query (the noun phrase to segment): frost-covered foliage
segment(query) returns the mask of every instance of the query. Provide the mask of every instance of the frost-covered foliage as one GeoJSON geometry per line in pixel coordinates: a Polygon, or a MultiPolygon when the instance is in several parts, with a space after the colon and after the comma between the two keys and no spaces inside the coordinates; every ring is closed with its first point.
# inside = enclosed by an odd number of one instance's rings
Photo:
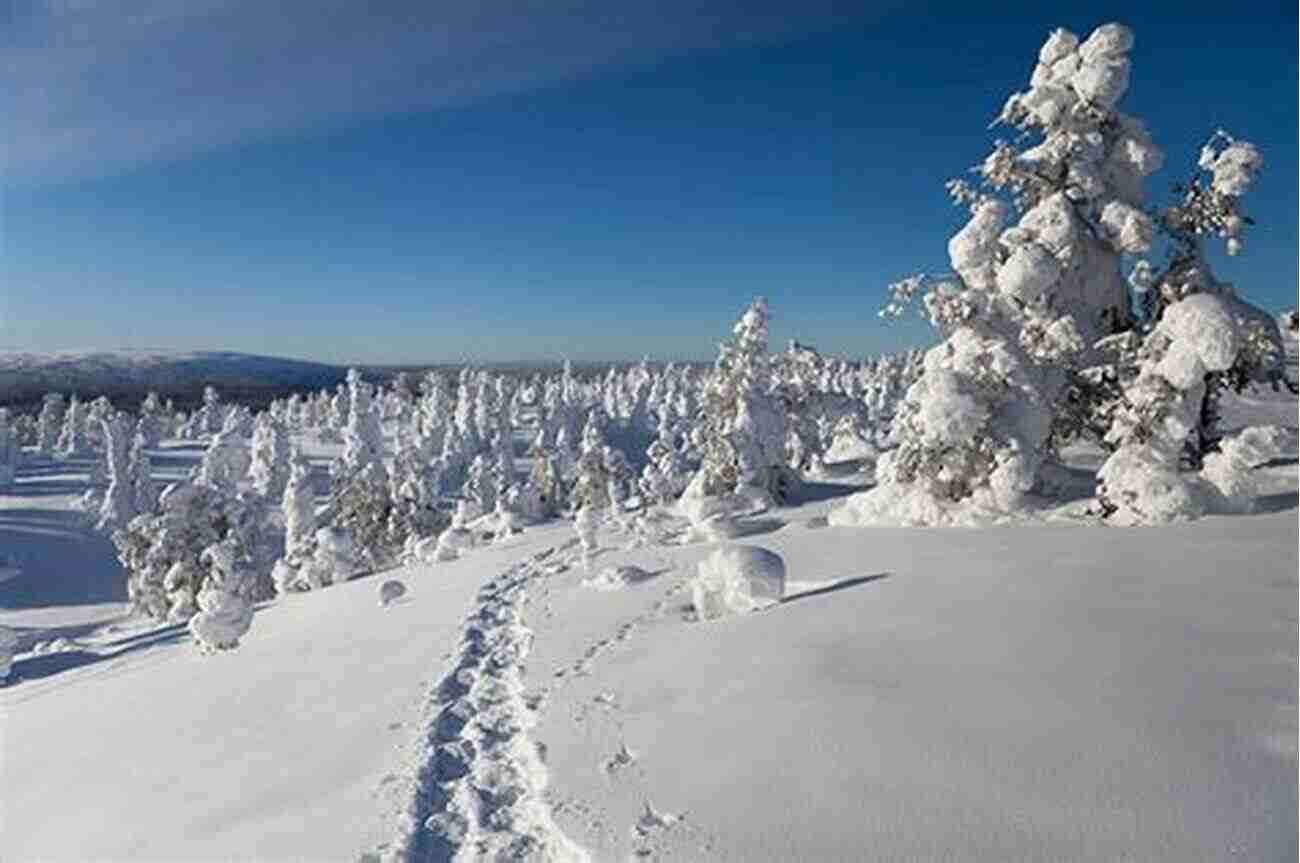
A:
{"type": "Polygon", "coordinates": [[[697,573],[690,583],[693,607],[699,620],[712,620],[749,612],[781,601],[785,591],[786,571],[784,562],[780,556],[764,548],[746,545],[725,545],[699,563],[697,573]]]}
{"type": "Polygon", "coordinates": [[[58,447],[58,442],[64,420],[65,408],[64,396],[58,393],[49,393],[44,398],[37,422],[37,448],[43,454],[49,456],[54,455],[58,447]]]}
{"type": "Polygon", "coordinates": [[[255,493],[276,501],[283,495],[288,478],[290,449],[288,432],[283,422],[275,417],[269,411],[258,414],[252,440],[252,450],[249,476],[255,493]]]}
{"type": "Polygon", "coordinates": [[[188,627],[199,649],[209,652],[237,647],[240,639],[251,627],[253,612],[247,597],[249,591],[247,585],[255,576],[242,550],[232,536],[207,547],[199,556],[199,565],[204,569],[203,586],[197,597],[198,612],[189,620],[188,627]]]}
{"type": "Polygon", "coordinates": [[[347,533],[353,546],[353,553],[369,571],[376,571],[391,565],[400,555],[404,540],[391,535],[389,529],[393,508],[393,502],[389,478],[381,462],[371,462],[347,478],[343,484],[338,486],[332,501],[333,516],[329,525],[347,533]]]}

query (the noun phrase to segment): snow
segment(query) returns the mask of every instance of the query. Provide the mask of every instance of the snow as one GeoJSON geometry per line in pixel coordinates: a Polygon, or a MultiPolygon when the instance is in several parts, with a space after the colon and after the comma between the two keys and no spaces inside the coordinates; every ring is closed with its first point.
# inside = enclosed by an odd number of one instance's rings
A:
{"type": "MultiPolygon", "coordinates": [[[[86,463],[27,462],[12,496],[0,497],[0,543],[22,566],[0,592],[0,625],[17,633],[16,657],[0,701],[8,741],[3,766],[6,857],[17,859],[390,859],[409,843],[475,843],[507,855],[549,849],[550,859],[757,861],[881,859],[1286,859],[1296,856],[1296,400],[1254,391],[1224,399],[1228,448],[1250,467],[1254,513],[1144,529],[1101,528],[1061,513],[1054,523],[966,530],[825,526],[852,486],[810,485],[806,501],[737,519],[754,556],[777,555],[785,580],[758,579],[765,609],[703,624],[696,620],[690,580],[720,559],[726,573],[744,572],[733,543],[691,542],[688,519],[660,512],[651,542],[632,519],[597,524],[591,571],[567,521],[536,524],[502,542],[463,548],[458,560],[415,565],[260,604],[237,650],[200,655],[183,628],[124,618],[125,582],[109,544],[66,508],[84,487],[86,463]],[[399,602],[375,602],[392,579],[407,587],[399,602]],[[481,822],[464,814],[481,804],[494,815],[481,822]]],[[[200,453],[171,444],[150,454],[158,482],[177,479],[200,453]]]]}

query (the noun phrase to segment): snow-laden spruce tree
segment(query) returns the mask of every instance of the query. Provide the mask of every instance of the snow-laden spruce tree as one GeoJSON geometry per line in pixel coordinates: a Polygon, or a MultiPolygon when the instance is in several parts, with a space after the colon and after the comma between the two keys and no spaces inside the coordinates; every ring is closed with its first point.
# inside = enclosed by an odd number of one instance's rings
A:
{"type": "Polygon", "coordinates": [[[196,433],[201,436],[214,435],[220,432],[225,425],[226,417],[226,406],[222,403],[218,391],[211,385],[204,387],[202,406],[196,413],[196,433]]]}
{"type": "Polygon", "coordinates": [[[678,449],[674,419],[670,412],[661,412],[657,436],[647,449],[648,462],[643,469],[638,488],[648,504],[666,504],[675,500],[684,490],[689,479],[684,460],[678,449]]]}
{"type": "Polygon", "coordinates": [[[90,443],[86,433],[86,407],[74,393],[71,399],[63,419],[63,423],[57,446],[58,453],[66,457],[87,456],[91,451],[90,443]]]}
{"type": "Polygon", "coordinates": [[[275,417],[269,411],[258,414],[252,440],[252,450],[249,474],[254,492],[277,502],[283,494],[288,477],[290,448],[288,432],[283,422],[275,417]]]}
{"type": "Polygon", "coordinates": [[[247,443],[241,430],[242,418],[238,413],[230,412],[225,423],[212,439],[194,471],[195,478],[200,483],[218,490],[222,493],[231,496],[237,492],[239,484],[247,474],[250,462],[247,443]]]}
{"type": "Polygon", "coordinates": [[[228,537],[205,548],[199,557],[199,565],[204,568],[203,586],[197,596],[198,612],[189,620],[188,627],[197,645],[206,652],[234,648],[251,627],[253,612],[244,583],[252,579],[254,574],[241,548],[233,538],[228,537]]]}
{"type": "Polygon", "coordinates": [[[528,454],[533,461],[527,482],[526,500],[531,508],[525,510],[532,519],[543,519],[552,517],[566,508],[567,502],[566,488],[554,450],[548,443],[546,431],[545,427],[539,429],[528,454]]]}
{"type": "Polygon", "coordinates": [[[1158,223],[1175,245],[1163,272],[1140,260],[1133,276],[1142,298],[1146,326],[1106,340],[1118,355],[1116,363],[1091,370],[1100,395],[1094,408],[1108,425],[1105,440],[1114,450],[1098,473],[1098,499],[1107,518],[1117,524],[1150,524],[1192,518],[1208,512],[1242,512],[1253,508],[1251,468],[1277,454],[1276,442],[1259,430],[1247,430],[1242,440],[1222,441],[1217,431],[1218,395],[1227,388],[1239,391],[1252,382],[1274,380],[1281,375],[1285,351],[1274,318],[1238,298],[1231,285],[1217,281],[1204,254],[1201,240],[1216,235],[1226,240],[1230,255],[1240,252],[1249,220],[1241,212],[1241,200],[1263,163],[1255,147],[1218,131],[1202,151],[1197,173],[1184,188],[1183,200],[1161,212],[1158,223]]]}
{"type": "Polygon", "coordinates": [[[610,468],[604,433],[605,420],[602,407],[598,404],[591,409],[582,433],[582,442],[576,465],[576,477],[569,499],[576,509],[574,525],[580,542],[585,564],[589,567],[596,550],[598,529],[613,503],[610,486],[613,474],[610,468]]]}
{"type": "Polygon", "coordinates": [[[158,490],[152,478],[152,465],[146,449],[145,438],[139,434],[139,423],[137,423],[137,432],[133,437],[128,459],[127,473],[135,514],[150,514],[156,511],[158,500],[158,490]]]}
{"type": "Polygon", "coordinates": [[[290,457],[290,470],[281,501],[281,509],[285,527],[284,554],[274,565],[272,575],[278,595],[290,592],[322,586],[313,574],[310,564],[315,553],[315,535],[317,531],[314,488],[311,465],[296,446],[290,457]]]}
{"type": "Polygon", "coordinates": [[[203,550],[221,539],[229,530],[223,497],[214,489],[190,482],[169,485],[160,497],[158,513],[137,516],[112,534],[119,558],[128,576],[128,597],[135,610],[160,620],[185,621],[197,610],[195,603],[205,573],[198,560],[203,550]]]}
{"type": "Polygon", "coordinates": [[[924,309],[945,340],[926,354],[923,374],[900,405],[893,430],[898,446],[879,460],[876,486],[831,515],[834,523],[894,522],[936,524],[1003,516],[1021,510],[1051,452],[1053,423],[1074,369],[1096,357],[1095,342],[1130,325],[1129,296],[1120,272],[1120,255],[1145,253],[1151,243],[1156,225],[1144,209],[1144,179],[1164,161],[1142,124],[1115,107],[1128,88],[1132,33],[1118,24],[1106,24],[1082,41],[1066,30],[1053,31],[1042,48],[1027,91],[1011,95],[997,121],[1018,131],[1017,144],[1000,141],[976,170],[982,182],[978,189],[961,180],[948,185],[956,200],[970,205],[972,218],[948,243],[953,275],[936,279],[914,277],[894,286],[894,298],[884,313],[898,313],[915,293],[925,288],[924,309]]]}
{"type": "Polygon", "coordinates": [[[382,471],[383,441],[379,413],[372,403],[370,385],[364,382],[356,369],[350,369],[347,374],[347,388],[348,398],[347,419],[343,434],[344,445],[340,475],[346,477],[357,473],[369,465],[377,464],[382,471]]]}
{"type": "Polygon", "coordinates": [[[153,448],[158,446],[167,429],[169,416],[157,392],[150,391],[142,402],[139,413],[139,418],[136,428],[136,434],[142,436],[144,447],[153,448]]]}
{"type": "Polygon", "coordinates": [[[693,434],[702,461],[693,486],[706,496],[723,496],[746,490],[763,494],[778,502],[790,498],[799,480],[786,464],[785,444],[787,420],[782,403],[772,394],[774,379],[768,351],[768,310],[766,300],[756,298],[733,327],[733,339],[723,343],[711,374],[704,384],[698,424],[693,434]]]}
{"type": "Polygon", "coordinates": [[[48,393],[43,398],[42,407],[37,419],[37,448],[43,455],[53,456],[58,448],[58,442],[64,421],[65,405],[64,397],[59,393],[48,393]]]}
{"type": "Polygon", "coordinates": [[[438,507],[438,491],[441,480],[438,462],[426,459],[418,439],[408,438],[398,447],[390,477],[390,494],[392,505],[389,513],[387,530],[389,546],[403,549],[403,555],[421,541],[431,536],[447,524],[448,518],[438,507]]]}
{"type": "Polygon", "coordinates": [[[124,415],[118,415],[101,422],[105,444],[104,448],[109,480],[98,515],[96,526],[98,530],[109,532],[126,525],[137,513],[135,508],[136,500],[130,469],[130,453],[131,441],[134,431],[134,424],[124,415]]]}

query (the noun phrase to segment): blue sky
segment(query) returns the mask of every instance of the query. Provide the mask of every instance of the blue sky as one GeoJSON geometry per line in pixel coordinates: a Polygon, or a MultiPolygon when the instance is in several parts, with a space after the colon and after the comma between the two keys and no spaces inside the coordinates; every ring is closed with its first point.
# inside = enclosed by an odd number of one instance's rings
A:
{"type": "Polygon", "coordinates": [[[942,184],[982,158],[996,133],[986,128],[1008,93],[1025,86],[1040,42],[1055,25],[1080,32],[1116,19],[1136,30],[1133,82],[1123,107],[1144,119],[1169,159],[1151,186],[1155,201],[1190,167],[1202,140],[1218,126],[1261,146],[1267,166],[1246,208],[1258,221],[1242,258],[1215,257],[1218,273],[1270,310],[1295,304],[1297,247],[1297,23],[1294,3],[1243,5],[1243,15],[1204,15],[1184,4],[1001,4],[995,17],[965,4],[715,3],[616,4],[569,0],[528,8],[501,0],[461,3],[199,0],[189,3],[16,0],[0,12],[0,40],[18,84],[0,98],[8,123],[4,165],[0,350],[115,348],[229,349],[346,363],[707,357],[751,295],[765,293],[773,306],[773,342],[796,338],[831,352],[865,355],[928,342],[932,335],[919,319],[885,324],[876,317],[888,282],[920,270],[944,271],[947,239],[964,219],[947,201],[942,184]]]}

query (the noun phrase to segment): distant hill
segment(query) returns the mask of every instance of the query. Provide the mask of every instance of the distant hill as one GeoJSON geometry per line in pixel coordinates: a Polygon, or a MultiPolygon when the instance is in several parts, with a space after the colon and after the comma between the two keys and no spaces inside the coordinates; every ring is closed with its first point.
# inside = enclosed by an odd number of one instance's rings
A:
{"type": "Polygon", "coordinates": [[[150,389],[186,408],[199,403],[204,386],[214,385],[224,398],[256,406],[290,393],[332,387],[344,380],[346,368],[308,361],[226,352],[179,352],[140,350],[66,351],[48,353],[0,352],[0,404],[26,411],[37,405],[45,393],[53,391],[88,399],[104,395],[121,407],[134,406],[150,389]]]}

